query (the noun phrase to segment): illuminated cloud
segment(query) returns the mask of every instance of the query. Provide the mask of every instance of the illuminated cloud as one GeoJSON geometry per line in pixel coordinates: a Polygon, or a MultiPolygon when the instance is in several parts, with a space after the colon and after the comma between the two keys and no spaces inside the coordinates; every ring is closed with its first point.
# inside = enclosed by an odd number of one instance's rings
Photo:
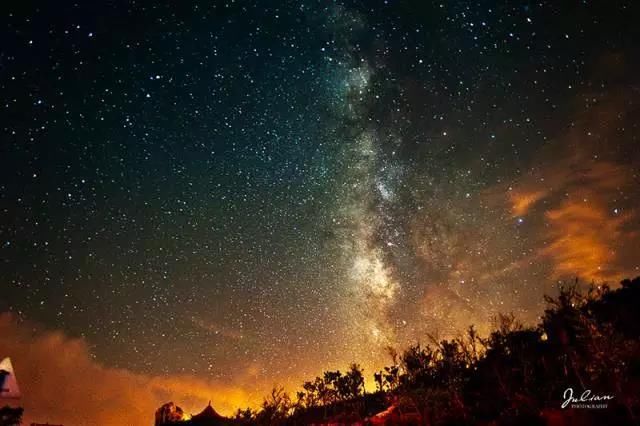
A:
{"type": "Polygon", "coordinates": [[[162,404],[171,400],[175,402],[188,412],[198,412],[211,400],[216,409],[223,414],[230,414],[237,408],[258,401],[257,397],[233,385],[180,375],[165,377],[140,374],[117,368],[105,367],[92,357],[84,340],[71,338],[58,331],[34,331],[33,324],[19,323],[10,314],[1,314],[0,319],[0,347],[3,351],[3,355],[12,357],[17,377],[23,392],[22,406],[25,410],[25,425],[34,422],[61,423],[67,425],[130,425],[151,424],[155,410],[162,404]]]}
{"type": "MultiPolygon", "coordinates": [[[[639,217],[633,201],[638,195],[638,175],[629,155],[610,149],[610,140],[619,140],[622,147],[626,147],[630,138],[621,131],[632,127],[627,110],[628,96],[614,94],[585,110],[583,105],[578,105],[580,113],[571,117],[571,125],[549,141],[529,159],[527,167],[518,170],[518,178],[503,180],[476,195],[454,180],[449,187],[437,190],[422,198],[409,226],[410,243],[415,262],[415,290],[412,295],[424,324],[409,336],[408,341],[427,332],[453,337],[472,324],[481,330],[488,330],[492,317],[499,313],[512,312],[525,322],[534,323],[543,308],[541,294],[552,294],[557,282],[579,277],[583,283],[592,281],[616,284],[621,278],[638,275],[638,261],[634,256],[640,243],[637,227],[639,217]]],[[[583,95],[590,102],[596,95],[583,95]]],[[[412,288],[403,283],[403,293],[412,288]]]]}
{"type": "Polygon", "coordinates": [[[552,266],[552,277],[556,279],[567,279],[578,277],[588,281],[608,281],[614,283],[625,276],[634,274],[625,252],[638,244],[638,234],[631,229],[638,216],[634,205],[629,202],[631,194],[637,191],[633,166],[617,153],[602,149],[607,140],[621,137],[618,130],[625,127],[626,117],[619,111],[625,111],[626,97],[622,95],[614,95],[579,116],[568,131],[551,142],[538,158],[542,166],[532,169],[530,173],[507,192],[508,203],[514,216],[537,215],[543,218],[542,226],[536,231],[541,243],[538,254],[548,259],[552,266]]]}
{"type": "Polygon", "coordinates": [[[548,246],[543,249],[543,253],[551,257],[554,263],[554,273],[557,278],[576,275],[588,280],[599,281],[617,281],[621,276],[621,271],[617,264],[617,254],[622,243],[623,234],[622,227],[629,217],[625,215],[616,216],[612,211],[604,206],[601,201],[595,199],[591,201],[585,200],[568,200],[557,207],[546,212],[546,216],[550,226],[549,230],[550,242],[548,246]]]}
{"type": "Polygon", "coordinates": [[[510,200],[512,205],[512,209],[513,215],[517,217],[526,215],[530,209],[532,207],[541,199],[546,196],[546,192],[541,190],[536,191],[519,193],[515,192],[510,192],[510,200]]]}

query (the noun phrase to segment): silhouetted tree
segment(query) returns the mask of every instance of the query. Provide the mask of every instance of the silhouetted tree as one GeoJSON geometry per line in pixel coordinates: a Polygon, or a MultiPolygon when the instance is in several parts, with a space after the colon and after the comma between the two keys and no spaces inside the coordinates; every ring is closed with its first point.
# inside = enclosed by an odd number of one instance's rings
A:
{"type": "Polygon", "coordinates": [[[5,406],[0,409],[0,426],[17,426],[21,424],[23,412],[23,408],[19,407],[13,407],[5,406]]]}
{"type": "Polygon", "coordinates": [[[249,425],[255,423],[257,413],[253,410],[248,407],[244,409],[238,409],[233,418],[238,424],[249,425]]]}
{"type": "Polygon", "coordinates": [[[450,340],[437,340],[430,337],[430,345],[410,345],[400,356],[393,348],[387,348],[392,363],[374,374],[377,393],[365,394],[363,370],[356,364],[352,364],[347,372],[329,371],[311,381],[304,382],[294,404],[282,388],[274,388],[258,413],[239,411],[236,419],[250,423],[267,424],[352,423],[371,413],[366,407],[366,400],[372,406],[382,409],[384,402],[393,406],[396,413],[393,421],[425,425],[471,425],[481,423],[500,425],[542,425],[552,423],[570,423],[626,425],[638,424],[640,383],[640,278],[621,281],[621,287],[614,290],[605,285],[592,285],[585,294],[579,291],[577,282],[561,288],[556,297],[545,297],[547,307],[539,325],[524,327],[511,313],[496,316],[493,331],[485,338],[480,337],[474,327],[470,327],[464,336],[450,340]],[[570,386],[616,395],[608,410],[584,410],[575,415],[560,409],[564,390],[570,386]]]}
{"type": "Polygon", "coordinates": [[[284,421],[290,413],[292,408],[291,400],[288,394],[285,392],[283,387],[273,387],[272,391],[264,400],[261,409],[255,417],[258,424],[263,425],[275,425],[284,422],[284,421]]]}
{"type": "Polygon", "coordinates": [[[339,397],[343,400],[349,400],[360,397],[364,391],[364,378],[363,371],[358,364],[352,363],[349,370],[345,375],[337,378],[336,385],[339,397]]]}

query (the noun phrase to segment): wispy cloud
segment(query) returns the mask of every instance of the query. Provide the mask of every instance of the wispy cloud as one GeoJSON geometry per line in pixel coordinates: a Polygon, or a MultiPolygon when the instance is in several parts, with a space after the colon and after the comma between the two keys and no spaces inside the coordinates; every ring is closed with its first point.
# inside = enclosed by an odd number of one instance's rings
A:
{"type": "Polygon", "coordinates": [[[622,139],[628,137],[620,130],[625,128],[630,118],[621,112],[628,111],[626,96],[618,95],[602,101],[577,117],[568,130],[550,142],[546,148],[537,159],[538,166],[530,170],[507,194],[508,203],[514,216],[541,215],[543,227],[537,231],[542,243],[538,252],[552,262],[553,277],[558,279],[578,276],[586,280],[603,281],[615,281],[632,272],[623,260],[625,249],[638,243],[637,233],[630,230],[629,225],[639,218],[635,207],[629,202],[630,194],[637,190],[637,179],[633,165],[619,153],[604,149],[606,141],[613,138],[622,139]]]}
{"type": "Polygon", "coordinates": [[[18,323],[10,314],[0,314],[0,346],[3,356],[12,356],[16,373],[23,395],[22,404],[25,410],[25,425],[34,422],[61,423],[67,425],[133,425],[152,424],[155,410],[163,403],[172,400],[189,412],[198,412],[211,400],[216,409],[224,414],[229,414],[237,408],[258,401],[258,396],[249,393],[242,387],[216,381],[181,375],[167,377],[135,373],[124,369],[107,367],[93,359],[85,340],[72,338],[59,331],[34,331],[34,324],[18,323]]]}

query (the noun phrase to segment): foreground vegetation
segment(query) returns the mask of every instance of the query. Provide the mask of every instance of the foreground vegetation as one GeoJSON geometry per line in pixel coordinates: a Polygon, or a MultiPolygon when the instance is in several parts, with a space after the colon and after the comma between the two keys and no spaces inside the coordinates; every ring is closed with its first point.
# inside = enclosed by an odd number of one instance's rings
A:
{"type": "MultiPolygon", "coordinates": [[[[458,339],[438,341],[429,337],[427,345],[416,344],[399,353],[389,348],[391,364],[373,375],[377,391],[365,393],[363,369],[353,363],[346,372],[330,371],[303,384],[299,392],[292,396],[280,388],[274,388],[258,410],[239,410],[232,419],[219,418],[199,424],[195,420],[177,422],[185,424],[281,425],[336,424],[491,425],[640,425],[640,277],[633,280],[624,280],[614,291],[606,286],[592,286],[587,292],[579,292],[577,284],[562,288],[557,297],[546,297],[547,306],[538,325],[525,327],[511,315],[497,316],[495,330],[487,337],[480,337],[472,326],[458,339]],[[591,393],[581,404],[589,407],[571,408],[571,400],[564,409],[567,388],[573,389],[576,400],[588,389],[591,393]],[[587,400],[594,396],[607,397],[596,401],[587,400]]],[[[16,425],[21,423],[22,408],[1,407],[0,425],[16,425]]]]}
{"type": "Polygon", "coordinates": [[[622,425],[639,423],[640,369],[640,277],[633,280],[625,280],[615,291],[606,286],[593,286],[586,292],[580,293],[576,284],[563,288],[556,298],[546,297],[547,307],[537,327],[524,327],[511,314],[497,317],[495,330],[486,338],[480,337],[472,327],[459,339],[438,341],[431,339],[428,345],[415,344],[399,355],[390,348],[391,364],[374,375],[377,392],[365,394],[363,370],[354,363],[346,373],[332,370],[304,384],[294,397],[277,387],[267,396],[259,410],[238,410],[233,423],[263,425],[338,424],[493,425],[540,425],[549,424],[622,425]],[[594,395],[607,395],[606,408],[561,408],[568,387],[573,389],[577,399],[587,389],[594,395]]]}

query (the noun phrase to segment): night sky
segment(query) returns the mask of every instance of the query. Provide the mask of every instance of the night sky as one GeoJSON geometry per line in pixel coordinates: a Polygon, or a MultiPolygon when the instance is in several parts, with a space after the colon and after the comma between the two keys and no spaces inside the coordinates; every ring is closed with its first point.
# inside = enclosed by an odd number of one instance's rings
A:
{"type": "Polygon", "coordinates": [[[298,384],[330,368],[345,368],[352,360],[362,364],[368,376],[388,362],[385,346],[401,348],[428,336],[453,337],[472,324],[485,333],[498,312],[512,312],[525,323],[535,322],[543,310],[543,293],[551,294],[561,281],[610,282],[640,274],[639,168],[640,43],[637,1],[503,2],[305,1],[295,2],[144,2],[8,2],[2,5],[0,61],[0,310],[13,318],[84,342],[94,360],[105,367],[156,377],[180,374],[230,383],[256,393],[275,383],[298,384]]]}

